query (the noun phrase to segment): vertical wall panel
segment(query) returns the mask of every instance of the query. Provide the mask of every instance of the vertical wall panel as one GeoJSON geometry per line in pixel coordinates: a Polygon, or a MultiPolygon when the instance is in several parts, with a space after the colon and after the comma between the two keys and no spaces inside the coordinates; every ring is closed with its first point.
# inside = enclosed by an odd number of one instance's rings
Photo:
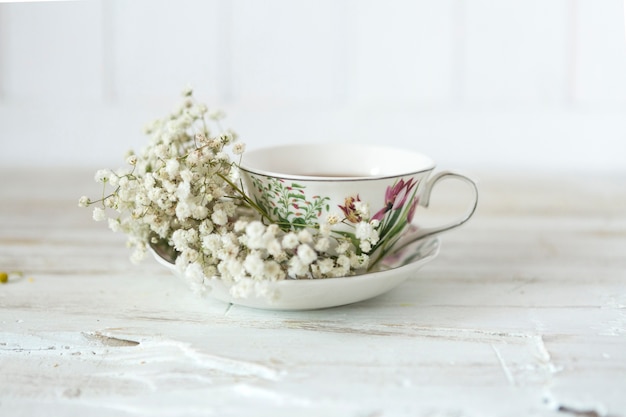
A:
{"type": "Polygon", "coordinates": [[[594,103],[617,103],[626,104],[626,44],[624,28],[624,3],[620,0],[612,0],[596,1],[585,0],[576,2],[575,21],[576,25],[575,88],[575,98],[578,103],[588,105],[594,103]]]}
{"type": "Polygon", "coordinates": [[[561,104],[568,98],[567,67],[569,63],[567,32],[569,0],[559,0],[495,1],[489,0],[467,0],[465,4],[466,17],[465,78],[465,98],[469,104],[523,104],[556,105],[561,104]]]}
{"type": "Polygon", "coordinates": [[[175,1],[157,0],[138,0],[128,1],[122,0],[113,2],[112,22],[110,26],[114,32],[110,35],[113,46],[115,97],[124,100],[148,100],[161,97],[172,97],[189,83],[204,97],[217,100],[218,91],[217,68],[220,63],[220,57],[218,53],[217,2],[209,0],[204,1],[184,0],[175,1]]]}
{"type": "Polygon", "coordinates": [[[354,140],[420,147],[441,161],[457,158],[485,163],[485,168],[505,162],[519,166],[596,167],[623,171],[624,113],[626,102],[626,42],[623,0],[152,0],[93,0],[54,2],[0,3],[0,164],[83,164],[106,160],[115,162],[127,147],[139,148],[145,142],[139,127],[172,107],[180,90],[189,82],[208,105],[226,105],[233,127],[256,144],[304,140],[354,140]],[[537,146],[547,149],[543,159],[536,157],[537,146]],[[419,144],[414,138],[435,138],[419,144]]]}
{"type": "Polygon", "coordinates": [[[31,101],[35,103],[52,102],[64,104],[72,100],[99,100],[102,96],[102,68],[101,53],[102,49],[101,10],[101,2],[51,2],[47,3],[22,3],[2,4],[1,17],[2,55],[2,85],[5,100],[31,101]]]}
{"type": "Polygon", "coordinates": [[[449,102],[453,94],[453,66],[454,58],[453,1],[406,1],[402,0],[380,1],[371,0],[353,2],[356,19],[356,56],[355,95],[358,101],[366,102],[393,101],[425,103],[434,102],[449,102]]]}
{"type": "Polygon", "coordinates": [[[334,79],[337,68],[335,48],[343,43],[337,39],[339,15],[333,1],[327,0],[313,0],[299,1],[277,0],[258,1],[250,0],[237,0],[232,3],[232,59],[233,95],[235,99],[250,102],[290,102],[329,101],[335,97],[334,79]]]}

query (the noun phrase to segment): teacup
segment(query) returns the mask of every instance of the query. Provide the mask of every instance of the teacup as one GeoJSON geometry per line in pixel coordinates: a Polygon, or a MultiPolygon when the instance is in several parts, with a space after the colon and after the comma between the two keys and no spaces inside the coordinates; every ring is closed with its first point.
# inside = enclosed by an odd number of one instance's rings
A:
{"type": "Polygon", "coordinates": [[[379,258],[412,242],[462,225],[472,216],[477,206],[478,194],[476,183],[471,179],[456,172],[442,171],[432,175],[436,164],[431,158],[416,152],[379,146],[344,144],[293,144],[249,150],[244,153],[240,164],[246,192],[265,214],[284,229],[318,228],[323,224],[332,224],[333,233],[354,238],[358,233],[357,229],[365,221],[373,227],[377,238],[358,250],[371,256],[377,253],[379,258]],[[461,180],[470,186],[472,194],[468,212],[462,217],[444,225],[426,228],[408,226],[419,224],[414,216],[418,205],[428,207],[432,189],[440,180],[449,178],[461,180]]]}

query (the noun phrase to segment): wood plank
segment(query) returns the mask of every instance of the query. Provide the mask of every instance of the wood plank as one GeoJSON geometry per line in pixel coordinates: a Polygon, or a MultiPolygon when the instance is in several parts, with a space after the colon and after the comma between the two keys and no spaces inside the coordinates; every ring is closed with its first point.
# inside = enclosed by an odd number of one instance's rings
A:
{"type": "MultiPolygon", "coordinates": [[[[20,268],[26,275],[0,286],[0,403],[0,410],[34,415],[44,409],[59,415],[183,414],[256,415],[521,415],[561,416],[570,414],[619,416],[626,412],[623,394],[626,378],[626,259],[626,200],[621,177],[573,177],[569,180],[483,176],[481,213],[463,228],[442,236],[442,254],[399,288],[379,297],[349,306],[315,311],[261,311],[217,302],[192,294],[183,283],[152,261],[131,266],[122,238],[91,220],[89,210],[76,208],[77,196],[93,190],[92,173],[71,169],[67,170],[0,171],[0,268],[20,268]]],[[[443,188],[439,199],[440,217],[455,210],[455,189],[443,188]]]]}

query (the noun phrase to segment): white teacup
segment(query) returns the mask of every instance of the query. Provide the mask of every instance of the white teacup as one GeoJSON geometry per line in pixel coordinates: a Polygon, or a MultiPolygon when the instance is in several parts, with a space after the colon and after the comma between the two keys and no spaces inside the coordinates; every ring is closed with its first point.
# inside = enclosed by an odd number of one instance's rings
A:
{"type": "Polygon", "coordinates": [[[379,239],[366,253],[372,255],[376,252],[385,254],[413,241],[457,227],[469,220],[477,207],[478,191],[475,182],[466,176],[450,171],[442,171],[430,176],[436,166],[432,159],[419,153],[398,149],[366,145],[338,144],[294,144],[256,149],[244,153],[240,166],[247,193],[270,218],[284,229],[297,229],[307,227],[317,227],[331,219],[333,231],[345,236],[354,235],[357,224],[364,220],[368,221],[376,228],[379,239]],[[414,217],[417,205],[428,207],[431,192],[435,184],[445,178],[455,178],[463,181],[471,187],[473,194],[468,212],[461,218],[440,226],[430,228],[408,227],[418,223],[414,217]]]}

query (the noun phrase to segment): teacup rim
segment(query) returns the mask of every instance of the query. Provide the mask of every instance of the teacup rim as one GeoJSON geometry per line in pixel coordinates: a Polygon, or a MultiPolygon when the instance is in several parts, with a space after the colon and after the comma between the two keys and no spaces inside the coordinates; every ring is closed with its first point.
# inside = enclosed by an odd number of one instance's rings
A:
{"type": "Polygon", "coordinates": [[[300,143],[298,144],[284,144],[272,145],[256,148],[245,152],[241,161],[238,165],[239,169],[248,173],[272,178],[305,181],[334,182],[387,180],[390,179],[408,177],[417,175],[433,171],[436,165],[432,158],[422,153],[408,149],[396,147],[365,144],[341,144],[341,146],[357,147],[380,150],[408,152],[425,159],[430,162],[425,167],[420,169],[389,174],[378,174],[355,176],[330,176],[314,175],[294,174],[283,172],[263,169],[247,166],[245,162],[245,155],[258,151],[265,151],[276,149],[316,147],[332,146],[336,147],[338,144],[312,143],[300,143]]]}

